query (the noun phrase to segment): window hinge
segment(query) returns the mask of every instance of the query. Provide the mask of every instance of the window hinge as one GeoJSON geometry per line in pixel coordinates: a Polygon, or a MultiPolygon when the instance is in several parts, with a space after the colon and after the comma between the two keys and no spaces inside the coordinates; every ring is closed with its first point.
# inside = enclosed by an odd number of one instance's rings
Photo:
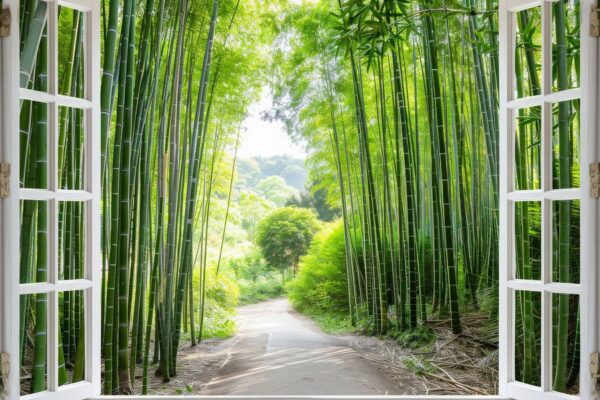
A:
{"type": "Polygon", "coordinates": [[[594,352],[590,354],[589,370],[592,380],[592,387],[595,392],[598,391],[600,380],[599,382],[600,376],[600,353],[594,352]]]}
{"type": "Polygon", "coordinates": [[[593,5],[591,10],[590,19],[590,32],[591,36],[596,37],[600,37],[600,7],[593,5]]]}
{"type": "Polygon", "coordinates": [[[11,16],[10,9],[6,8],[7,9],[2,9],[0,12],[0,37],[6,37],[10,35],[11,29],[11,16]]]}
{"type": "Polygon", "coordinates": [[[3,161],[0,165],[0,198],[3,199],[8,197],[10,193],[9,184],[9,180],[10,176],[11,168],[10,164],[3,161]]]}
{"type": "Polygon", "coordinates": [[[600,198],[600,163],[591,163],[590,166],[590,194],[592,198],[600,198]]]}
{"type": "Polygon", "coordinates": [[[9,353],[3,352],[0,355],[0,381],[2,385],[0,388],[0,398],[4,398],[6,390],[6,382],[8,378],[10,370],[10,357],[9,353]]]}
{"type": "Polygon", "coordinates": [[[10,367],[10,357],[9,353],[5,352],[1,352],[3,353],[0,353],[0,377],[3,379],[7,379],[9,375],[10,367]]]}

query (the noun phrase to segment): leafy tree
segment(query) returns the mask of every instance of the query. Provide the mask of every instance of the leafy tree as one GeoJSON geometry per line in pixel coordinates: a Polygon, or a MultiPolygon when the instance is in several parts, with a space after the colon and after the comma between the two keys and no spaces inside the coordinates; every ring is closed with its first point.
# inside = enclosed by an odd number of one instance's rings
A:
{"type": "Polygon", "coordinates": [[[271,211],[275,208],[275,204],[267,200],[252,191],[241,193],[237,201],[237,203],[241,216],[241,225],[248,235],[248,239],[250,242],[254,242],[258,223],[271,211]]]}
{"type": "Polygon", "coordinates": [[[307,254],[301,258],[298,273],[294,279],[286,284],[286,290],[293,305],[298,309],[304,311],[313,311],[319,313],[328,313],[332,312],[341,313],[349,312],[349,301],[347,285],[345,239],[343,221],[339,220],[325,226],[315,237],[307,254]]]}
{"type": "Polygon", "coordinates": [[[290,267],[295,274],[299,261],[300,257],[306,254],[310,245],[312,239],[319,228],[319,223],[313,210],[294,207],[286,207],[275,210],[259,223],[258,230],[257,241],[262,251],[265,260],[273,267],[278,269],[283,272],[290,267]]]}
{"type": "Polygon", "coordinates": [[[257,186],[257,190],[260,195],[266,199],[271,201],[280,207],[284,206],[288,198],[300,196],[299,195],[298,191],[294,188],[286,184],[285,180],[281,176],[273,175],[262,180],[257,186]]]}
{"type": "Polygon", "coordinates": [[[287,184],[299,190],[303,190],[307,179],[307,173],[304,167],[296,164],[292,164],[284,168],[280,173],[282,177],[286,180],[287,184]]]}
{"type": "Polygon", "coordinates": [[[260,181],[262,177],[262,172],[258,163],[253,157],[248,159],[240,159],[236,168],[237,170],[236,186],[243,188],[254,188],[260,181]]]}
{"type": "Polygon", "coordinates": [[[272,270],[266,263],[262,256],[261,252],[257,249],[249,251],[245,256],[230,260],[229,266],[234,272],[236,279],[244,279],[256,283],[257,279],[272,270]]]}
{"type": "Polygon", "coordinates": [[[237,168],[237,179],[236,186],[241,189],[256,189],[257,185],[264,179],[274,175],[280,176],[284,179],[286,184],[300,191],[304,190],[308,174],[304,164],[304,159],[293,158],[286,155],[278,155],[269,157],[256,157],[239,160],[237,168]]]}
{"type": "Polygon", "coordinates": [[[309,192],[302,192],[299,197],[292,197],[287,200],[285,206],[294,206],[302,208],[314,209],[316,212],[319,220],[326,222],[331,222],[339,215],[339,209],[331,207],[328,203],[326,198],[327,194],[324,189],[316,189],[309,192]]]}

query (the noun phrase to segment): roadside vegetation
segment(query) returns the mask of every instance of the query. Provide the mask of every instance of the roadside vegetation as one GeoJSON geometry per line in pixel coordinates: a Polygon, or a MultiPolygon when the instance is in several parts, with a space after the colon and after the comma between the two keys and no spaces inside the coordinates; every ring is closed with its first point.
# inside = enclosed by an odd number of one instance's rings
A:
{"type": "Polygon", "coordinates": [[[285,285],[291,303],[299,311],[314,319],[323,330],[329,333],[342,333],[354,330],[350,320],[350,306],[348,300],[348,287],[346,269],[346,257],[343,221],[337,221],[326,224],[314,238],[307,255],[301,258],[298,271],[294,278],[285,285]]]}

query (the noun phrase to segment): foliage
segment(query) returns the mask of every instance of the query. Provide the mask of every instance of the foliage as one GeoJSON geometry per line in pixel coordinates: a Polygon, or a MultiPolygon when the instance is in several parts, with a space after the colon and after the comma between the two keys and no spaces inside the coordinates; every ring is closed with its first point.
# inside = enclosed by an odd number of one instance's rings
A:
{"type": "MultiPolygon", "coordinates": [[[[240,298],[240,291],[236,282],[225,274],[221,273],[217,276],[214,268],[210,268],[206,271],[205,304],[204,323],[202,337],[207,339],[210,338],[224,338],[232,336],[235,332],[235,323],[234,319],[240,298]]],[[[202,284],[201,277],[201,269],[195,269],[192,280],[194,290],[199,291],[202,284]]],[[[199,315],[195,315],[195,324],[200,324],[199,315]]]]}
{"type": "Polygon", "coordinates": [[[293,207],[285,207],[276,210],[271,213],[261,221],[258,228],[257,243],[260,247],[265,260],[273,267],[283,272],[288,268],[292,268],[294,273],[297,267],[300,257],[306,254],[314,234],[317,232],[319,225],[314,211],[310,210],[293,207]]]}
{"type": "Polygon", "coordinates": [[[268,265],[257,247],[253,247],[246,252],[243,256],[229,259],[224,269],[234,276],[236,284],[239,286],[240,296],[239,302],[241,305],[257,303],[268,299],[282,296],[284,293],[281,274],[268,265]]]}
{"type": "MultiPolygon", "coordinates": [[[[498,293],[499,191],[499,74],[497,0],[437,1],[365,1],[343,0],[336,3],[325,1],[291,7],[278,28],[280,44],[272,62],[270,80],[278,104],[272,116],[283,120],[294,135],[304,137],[312,151],[307,163],[312,182],[321,182],[330,203],[339,205],[344,221],[350,304],[353,319],[370,327],[370,333],[403,332],[419,335],[431,318],[449,320],[454,333],[461,333],[464,313],[484,306],[489,312],[490,325],[496,329],[498,293]]],[[[540,171],[552,169],[552,188],[579,188],[579,101],[563,101],[552,106],[523,108],[516,112],[514,155],[514,190],[540,190],[545,182],[540,171]],[[542,121],[552,120],[552,138],[543,135],[542,121]],[[552,147],[553,159],[543,158],[543,149],[552,147]]],[[[581,8],[578,1],[559,0],[551,4],[554,45],[545,59],[551,62],[553,92],[580,86],[579,44],[581,8]]],[[[542,15],[540,6],[516,11],[513,66],[516,77],[512,95],[518,98],[542,95],[542,15]]],[[[553,389],[563,391],[576,390],[579,355],[579,311],[575,297],[556,294],[553,298],[553,389]]],[[[518,381],[540,386],[541,295],[533,292],[516,291],[516,351],[523,356],[516,360],[515,374],[518,381]]],[[[572,228],[579,215],[579,203],[565,201],[552,204],[553,281],[578,282],[578,235],[572,228]]],[[[515,205],[516,273],[519,279],[541,280],[541,202],[520,202],[515,205]]]]}
{"type": "Polygon", "coordinates": [[[307,309],[303,309],[302,313],[313,320],[321,330],[328,334],[335,335],[339,335],[348,334],[353,332],[357,329],[353,325],[350,317],[348,313],[336,312],[324,312],[319,310],[307,309]]]}
{"type": "Polygon", "coordinates": [[[276,175],[272,175],[260,181],[256,187],[257,192],[264,198],[270,201],[279,207],[283,207],[289,198],[295,198],[299,196],[299,192],[294,188],[286,184],[285,180],[280,176],[276,175]]]}
{"type": "Polygon", "coordinates": [[[258,249],[254,248],[248,252],[242,257],[234,258],[228,261],[228,269],[234,272],[236,280],[244,279],[254,282],[260,277],[273,270],[266,263],[258,249]]]}
{"type": "Polygon", "coordinates": [[[461,330],[461,307],[477,307],[479,292],[497,283],[497,255],[490,243],[497,242],[498,121],[494,110],[498,108],[496,20],[493,13],[496,1],[468,1],[449,10],[436,1],[376,2],[339,1],[336,14],[330,14],[331,2],[291,7],[279,29],[281,44],[272,64],[271,82],[278,106],[274,116],[287,122],[296,136],[302,136],[313,150],[307,163],[311,180],[326,192],[328,202],[339,207],[344,220],[350,303],[353,316],[357,320],[367,313],[373,333],[386,333],[389,329],[412,330],[425,323],[431,314],[449,315],[456,334],[461,330]]]}
{"type": "Polygon", "coordinates": [[[282,282],[282,278],[279,273],[271,272],[263,274],[253,281],[241,279],[237,281],[240,289],[240,305],[258,303],[270,299],[284,296],[285,294],[284,286],[282,282]]]}
{"type": "Polygon", "coordinates": [[[304,191],[307,178],[307,172],[305,168],[303,160],[284,155],[278,155],[269,157],[255,157],[247,159],[241,159],[237,169],[238,176],[238,180],[237,184],[240,189],[255,189],[259,182],[270,176],[280,176],[284,179],[286,184],[300,191],[304,191]]]}
{"type": "Polygon", "coordinates": [[[331,222],[339,216],[339,210],[332,207],[327,203],[325,190],[321,189],[316,189],[313,185],[308,192],[302,192],[299,197],[292,197],[287,200],[285,206],[293,206],[302,208],[313,209],[316,211],[319,220],[326,222],[331,222]]]}
{"type": "Polygon", "coordinates": [[[241,227],[247,232],[249,242],[254,242],[259,221],[260,221],[270,212],[276,207],[272,202],[251,191],[244,191],[238,194],[235,204],[241,218],[241,227]]]}
{"type": "MultiPolygon", "coordinates": [[[[311,197],[298,198],[298,205],[314,207],[325,220],[324,205],[340,212],[344,223],[318,236],[289,290],[295,303],[309,313],[319,311],[324,326],[343,326],[348,320],[377,334],[396,331],[407,344],[428,337],[427,324],[431,317],[449,319],[455,333],[461,332],[464,311],[484,307],[495,321],[498,290],[498,187],[499,156],[497,0],[465,0],[461,2],[426,1],[326,0],[299,3],[280,0],[102,0],[101,171],[102,197],[102,326],[105,394],[129,394],[138,376],[146,393],[150,364],[150,342],[156,339],[156,370],[166,382],[176,374],[181,335],[187,331],[193,345],[208,335],[224,336],[232,333],[231,315],[238,295],[228,269],[213,271],[223,255],[234,258],[251,249],[255,238],[272,268],[296,267],[318,226],[314,211],[290,207],[274,211],[307,186],[303,161],[285,157],[240,161],[229,155],[248,107],[268,80],[277,105],[269,117],[282,119],[293,137],[303,137],[311,151],[308,161],[311,197]],[[237,170],[238,184],[231,186],[237,170]]],[[[20,186],[29,189],[85,190],[87,167],[84,112],[60,106],[54,119],[45,103],[20,102],[20,186]],[[48,154],[56,153],[57,172],[48,170],[48,154]],[[49,140],[49,122],[57,120],[56,140],[49,140]]],[[[565,102],[515,111],[514,189],[540,191],[544,158],[552,168],[546,184],[557,190],[579,188],[579,101],[565,102]],[[542,121],[551,122],[552,135],[542,135],[542,121]]],[[[44,202],[22,202],[20,283],[47,282],[48,278],[48,227],[58,228],[58,279],[83,279],[85,270],[85,214],[83,204],[62,201],[55,211],[44,202]]],[[[555,200],[544,213],[539,203],[519,202],[515,209],[515,272],[518,279],[541,280],[542,214],[550,218],[552,282],[579,283],[579,203],[555,200]]],[[[48,295],[23,295],[19,303],[23,392],[34,393],[45,389],[48,358],[48,295]]],[[[579,306],[576,296],[554,295],[552,301],[552,390],[576,390],[579,370],[579,306]]],[[[47,1],[20,1],[20,88],[49,92],[47,1]]],[[[580,2],[560,0],[551,2],[553,39],[550,91],[559,92],[580,86],[579,54],[580,2]]],[[[519,290],[515,298],[515,365],[515,379],[528,384],[540,385],[540,344],[542,295],[519,290]]],[[[516,98],[541,95],[541,16],[539,7],[515,12],[514,87],[516,98]]],[[[58,337],[58,384],[84,380],[84,303],[81,293],[60,293],[58,337]]],[[[57,93],[67,96],[85,98],[84,14],[60,6],[57,93]]],[[[244,295],[248,302],[281,290],[261,261],[249,259],[241,270],[244,295]]]]}
{"type": "Polygon", "coordinates": [[[309,311],[313,314],[343,314],[349,312],[348,293],[348,286],[346,272],[346,261],[344,229],[342,220],[327,225],[315,236],[307,254],[301,258],[298,272],[292,281],[286,283],[286,290],[290,300],[296,309],[303,312],[309,311]]]}
{"type": "Polygon", "coordinates": [[[430,344],[436,340],[436,336],[434,331],[430,328],[426,326],[421,326],[414,330],[401,332],[396,336],[396,339],[401,346],[406,348],[413,349],[418,349],[430,344]]]}
{"type": "MultiPolygon", "coordinates": [[[[279,14],[283,1],[240,0],[102,0],[101,46],[102,56],[100,143],[101,155],[100,179],[102,187],[102,318],[103,393],[108,394],[131,394],[135,379],[142,378],[142,392],[147,393],[148,375],[153,363],[165,382],[177,373],[177,354],[185,328],[193,345],[208,333],[222,335],[231,331],[231,288],[220,280],[212,286],[209,265],[218,265],[224,244],[236,244],[238,210],[230,210],[231,185],[236,157],[228,157],[248,107],[261,91],[268,43],[273,40],[271,20],[279,14]],[[151,358],[150,342],[156,340],[155,364],[151,358]],[[192,283],[195,274],[200,274],[202,284],[192,283]]],[[[48,141],[49,111],[45,105],[24,101],[21,107],[21,162],[19,174],[25,187],[48,189],[47,155],[57,151],[57,188],[67,190],[85,190],[90,164],[83,110],[61,107],[57,110],[57,140],[48,141]]],[[[46,281],[47,217],[55,215],[59,236],[60,279],[83,279],[84,273],[86,219],[83,204],[65,201],[55,213],[42,203],[29,202],[23,208],[21,282],[46,281]]],[[[47,2],[38,0],[23,0],[18,11],[21,45],[21,88],[48,92],[48,61],[47,2]]],[[[60,4],[58,15],[58,94],[85,99],[85,43],[87,19],[83,13],[60,4]]],[[[21,367],[31,378],[24,381],[24,393],[44,391],[47,359],[47,295],[24,296],[20,304],[23,362],[34,361],[21,367]],[[24,340],[30,334],[34,341],[24,340]]],[[[84,379],[84,332],[82,292],[61,294],[59,307],[63,310],[58,338],[61,343],[59,384],[84,379]]]]}

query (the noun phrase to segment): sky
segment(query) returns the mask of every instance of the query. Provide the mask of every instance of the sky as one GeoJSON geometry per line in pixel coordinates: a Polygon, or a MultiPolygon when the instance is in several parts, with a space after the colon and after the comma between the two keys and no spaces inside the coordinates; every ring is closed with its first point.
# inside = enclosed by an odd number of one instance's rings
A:
{"type": "Polygon", "coordinates": [[[272,98],[267,88],[263,89],[260,101],[251,106],[247,117],[242,126],[247,131],[242,130],[242,137],[240,147],[238,151],[239,158],[248,158],[258,156],[268,157],[276,155],[287,155],[297,158],[306,158],[307,154],[304,146],[293,143],[286,133],[284,125],[279,121],[270,122],[262,119],[261,112],[272,109],[272,98]]]}

